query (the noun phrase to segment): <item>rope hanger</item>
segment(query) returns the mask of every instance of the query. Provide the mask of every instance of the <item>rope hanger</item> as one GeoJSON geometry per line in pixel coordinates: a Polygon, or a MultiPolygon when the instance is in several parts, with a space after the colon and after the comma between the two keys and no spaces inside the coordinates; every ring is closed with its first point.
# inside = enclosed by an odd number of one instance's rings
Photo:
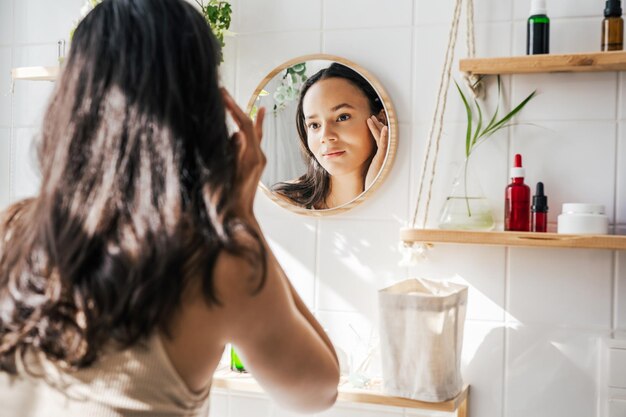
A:
{"type": "MultiPolygon", "coordinates": [[[[429,130],[427,146],[421,173],[417,201],[411,223],[411,228],[416,228],[421,205],[422,197],[426,195],[424,213],[421,227],[423,230],[426,226],[431,198],[443,126],[443,122],[447,101],[447,94],[449,89],[451,74],[463,0],[455,0],[454,13],[448,39],[448,43],[445,55],[444,64],[440,79],[435,109],[429,130]],[[427,188],[425,189],[427,167],[429,163],[433,163],[427,188]],[[431,159],[431,151],[434,143],[434,151],[431,159]]],[[[475,56],[474,6],[472,0],[465,0],[467,24],[466,33],[467,53],[470,58],[475,56]]],[[[474,97],[478,96],[482,91],[482,85],[475,75],[464,76],[464,80],[474,97]]]]}

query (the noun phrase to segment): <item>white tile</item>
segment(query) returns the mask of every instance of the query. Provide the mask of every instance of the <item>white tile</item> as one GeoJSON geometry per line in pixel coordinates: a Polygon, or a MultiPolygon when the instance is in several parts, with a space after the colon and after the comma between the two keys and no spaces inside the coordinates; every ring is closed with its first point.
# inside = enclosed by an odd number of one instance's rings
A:
{"type": "MultiPolygon", "coordinates": [[[[577,53],[595,51],[600,51],[601,45],[601,19],[595,18],[581,18],[577,19],[554,19],[550,21],[549,38],[549,53],[554,54],[577,53]]],[[[513,55],[526,55],[527,30],[527,24],[525,20],[515,22],[513,28],[513,55]]]]}
{"type": "Polygon", "coordinates": [[[412,137],[411,132],[410,125],[406,124],[399,124],[398,128],[399,132],[398,145],[395,157],[390,171],[377,189],[367,194],[366,200],[361,203],[349,211],[337,216],[339,218],[379,219],[394,220],[400,222],[404,222],[408,215],[408,211],[409,196],[407,192],[409,186],[410,168],[410,153],[412,137]]]}
{"type": "Polygon", "coordinates": [[[611,122],[556,122],[540,121],[534,126],[522,125],[514,127],[509,161],[513,160],[513,154],[521,153],[526,171],[526,181],[534,195],[536,182],[540,181],[544,183],[549,209],[548,217],[550,222],[555,222],[562,209],[562,204],[572,202],[604,204],[609,221],[613,221],[613,209],[615,178],[615,124],[611,122]]]}
{"type": "Polygon", "coordinates": [[[14,141],[13,145],[14,149],[12,157],[13,183],[11,187],[13,191],[13,200],[17,200],[36,195],[38,192],[41,180],[37,159],[35,146],[34,144],[36,131],[33,129],[22,128],[14,130],[14,141]]]}
{"type": "Polygon", "coordinates": [[[585,121],[592,120],[615,120],[617,109],[616,99],[617,77],[616,72],[606,72],[602,73],[571,73],[549,74],[516,75],[512,78],[513,86],[511,93],[512,101],[518,103],[531,92],[537,90],[538,94],[526,107],[520,114],[518,122],[535,122],[549,120],[585,121]]]}
{"type": "Polygon", "coordinates": [[[314,307],[314,283],[316,236],[316,221],[311,218],[306,218],[288,213],[279,217],[265,217],[258,219],[267,240],[273,252],[289,279],[300,296],[310,309],[314,307]]]}
{"type": "Polygon", "coordinates": [[[503,388],[504,342],[504,328],[497,324],[471,321],[467,321],[465,327],[461,370],[464,382],[470,385],[469,416],[498,417],[503,415],[502,393],[503,388]]]}
{"type": "Polygon", "coordinates": [[[248,35],[238,35],[237,68],[236,81],[237,85],[236,100],[243,107],[248,101],[258,84],[275,68],[287,61],[296,57],[321,51],[320,34],[316,32],[286,32],[281,33],[272,33],[248,35]],[[275,45],[275,47],[268,48],[268,45],[275,45]]]}
{"type": "Polygon", "coordinates": [[[11,122],[11,83],[12,55],[10,47],[0,47],[0,126],[5,127],[9,127],[11,122]]]}
{"type": "Polygon", "coordinates": [[[227,392],[218,392],[213,389],[210,396],[210,407],[208,416],[215,417],[229,417],[229,398],[227,392]]]}
{"type": "Polygon", "coordinates": [[[501,247],[492,247],[475,245],[451,245],[439,244],[430,249],[426,259],[410,269],[410,276],[418,278],[425,278],[439,280],[449,280],[469,287],[467,311],[466,316],[467,320],[484,320],[501,321],[505,319],[504,310],[504,291],[506,267],[505,262],[505,249],[501,247]]]}
{"type": "Polygon", "coordinates": [[[10,202],[10,129],[6,128],[0,128],[0,211],[7,207],[10,202]]]}
{"type": "MultiPolygon", "coordinates": [[[[598,34],[597,39],[600,39],[600,22],[603,17],[604,1],[574,0],[549,0],[547,3],[547,14],[549,18],[568,17],[577,17],[586,16],[595,17],[598,21],[598,34]]],[[[525,19],[529,17],[530,7],[531,0],[514,0],[514,19],[525,19]]]]}
{"type": "Polygon", "coordinates": [[[511,320],[525,324],[545,324],[583,328],[590,327],[606,329],[610,328],[611,315],[612,271],[612,252],[602,250],[568,249],[547,249],[510,248],[510,280],[508,288],[509,310],[511,320]]]}
{"type": "Polygon", "coordinates": [[[411,112],[411,28],[390,28],[378,29],[334,31],[324,33],[323,51],[329,54],[341,56],[361,66],[381,83],[384,89],[390,97],[400,123],[410,122],[411,112]]]}
{"type": "MultiPolygon", "coordinates": [[[[443,69],[449,29],[447,26],[438,25],[436,26],[419,27],[415,29],[414,38],[415,74],[413,120],[422,123],[430,123],[434,113],[441,76],[443,69]]],[[[510,23],[488,23],[476,27],[476,56],[483,57],[506,56],[510,55],[510,23]]],[[[466,44],[462,36],[465,30],[462,26],[459,30],[455,56],[453,63],[450,83],[447,96],[445,116],[445,122],[466,122],[466,110],[455,86],[454,80],[461,85],[465,94],[468,94],[463,81],[462,75],[459,71],[458,60],[467,56],[466,44]]],[[[486,79],[487,87],[487,108],[494,109],[498,99],[496,77],[490,77],[486,79]]],[[[502,86],[504,90],[502,108],[506,108],[509,101],[509,83],[503,82],[502,86]]],[[[503,81],[509,78],[503,76],[503,81]]]]}
{"type": "Polygon", "coordinates": [[[297,412],[281,408],[281,406],[275,403],[274,402],[273,407],[273,408],[271,412],[271,417],[302,417],[302,414],[297,412]]]}
{"type": "Polygon", "coordinates": [[[358,312],[373,318],[377,312],[377,291],[406,277],[406,269],[398,266],[400,258],[398,251],[398,236],[400,225],[393,221],[373,221],[324,219],[320,221],[319,242],[318,273],[317,277],[319,284],[317,308],[324,310],[358,312]]]}
{"type": "Polygon", "coordinates": [[[508,346],[504,416],[512,417],[523,417],[527,416],[542,417],[564,416],[583,417],[596,415],[597,379],[599,346],[598,339],[603,335],[590,332],[572,331],[563,329],[522,326],[507,329],[507,340],[508,346]]]}
{"type": "MultiPolygon", "coordinates": [[[[616,280],[617,278],[616,299],[616,303],[615,307],[616,313],[616,321],[615,326],[617,330],[626,331],[626,251],[618,251],[615,256],[617,257],[616,280]]],[[[622,235],[626,235],[626,227],[621,227],[617,232],[622,235]]]]}
{"type": "Polygon", "coordinates": [[[381,27],[393,27],[410,26],[412,22],[413,3],[412,0],[396,0],[391,7],[376,0],[344,0],[339,2],[331,0],[325,0],[323,4],[323,9],[324,29],[372,28],[381,27]]]}
{"type": "Polygon", "coordinates": [[[617,173],[616,182],[617,180],[616,188],[617,192],[616,199],[616,214],[615,212],[616,223],[621,224],[626,224],[626,121],[621,121],[618,126],[617,155],[617,173]]]}
{"type": "Polygon", "coordinates": [[[614,400],[610,400],[609,405],[609,417],[620,417],[626,415],[626,401],[614,400]]]}
{"type": "Polygon", "coordinates": [[[236,37],[226,38],[226,45],[222,51],[224,60],[219,67],[219,74],[220,84],[233,94],[236,89],[236,78],[237,56],[237,50],[238,40],[236,37]]]}
{"type": "MultiPolygon", "coordinates": [[[[469,168],[477,179],[490,206],[497,228],[502,228],[504,213],[504,192],[507,182],[507,159],[508,131],[504,129],[489,138],[472,153],[469,162],[469,168]]],[[[446,199],[450,194],[455,178],[458,174],[463,174],[463,165],[465,158],[465,150],[466,124],[452,123],[445,123],[442,133],[439,153],[432,188],[431,201],[429,206],[427,228],[437,228],[440,215],[446,199]]],[[[415,129],[412,153],[411,214],[412,218],[417,198],[422,172],[423,162],[427,148],[429,125],[419,124],[415,129]]],[[[418,226],[421,226],[426,206],[428,188],[436,144],[432,144],[430,162],[426,171],[426,181],[423,187],[418,226]]]]}
{"type": "Polygon", "coordinates": [[[69,34],[75,22],[80,16],[80,10],[84,2],[83,0],[60,0],[53,2],[43,2],[35,0],[23,0],[15,2],[15,15],[14,30],[16,43],[34,43],[55,42],[60,39],[69,39],[69,34]]]}
{"type": "MultiPolygon", "coordinates": [[[[445,23],[450,24],[453,14],[455,1],[450,0],[440,1],[422,0],[417,0],[415,8],[416,15],[415,19],[416,25],[425,25],[445,23]]],[[[479,22],[510,20],[513,0],[476,0],[474,3],[474,21],[479,22]]],[[[465,8],[463,8],[461,16],[463,22],[465,18],[465,8]]],[[[465,38],[460,37],[461,40],[465,38]]]]}
{"type": "MultiPolygon", "coordinates": [[[[55,41],[41,45],[27,45],[15,47],[13,51],[13,67],[36,66],[58,66],[58,45],[55,41]]],[[[42,84],[48,84],[47,82],[42,84]]]]}
{"type": "Polygon", "coordinates": [[[15,127],[39,127],[43,120],[44,114],[47,108],[54,86],[52,83],[39,81],[21,81],[15,85],[13,101],[13,118],[15,127]]]}
{"type": "MultiPolygon", "coordinates": [[[[20,127],[25,127],[38,126],[41,122],[49,100],[54,87],[54,83],[46,81],[17,81],[15,84],[13,100],[13,113],[14,125],[20,127]]],[[[27,46],[14,48],[13,53],[13,66],[17,67],[28,66],[53,66],[57,64],[57,48],[55,44],[40,46],[27,46]]]]}
{"type": "MultiPolygon", "coordinates": [[[[295,2],[291,0],[266,0],[261,2],[257,1],[247,1],[237,10],[233,11],[238,23],[235,30],[239,33],[244,34],[270,31],[277,32],[315,30],[320,29],[321,23],[321,0],[309,0],[305,2],[295,2]]],[[[271,45],[273,45],[268,43],[265,49],[271,45]]]]}
{"type": "Polygon", "coordinates": [[[272,406],[271,402],[268,396],[264,394],[258,395],[238,395],[234,393],[230,393],[230,406],[229,408],[230,412],[229,417],[270,417],[272,406]]]}
{"type": "Polygon", "coordinates": [[[395,407],[369,405],[353,404],[349,404],[341,402],[337,402],[334,407],[326,411],[315,415],[318,417],[402,417],[403,415],[402,409],[395,407]]]}
{"type": "Polygon", "coordinates": [[[362,373],[370,378],[382,376],[379,343],[379,324],[377,316],[377,310],[365,314],[357,313],[331,312],[321,311],[317,313],[316,317],[326,331],[336,349],[340,362],[342,376],[357,372],[362,366],[362,373]]]}
{"type": "Polygon", "coordinates": [[[619,107],[619,116],[621,120],[626,120],[626,72],[623,71],[619,73],[620,79],[620,89],[617,91],[620,109],[619,107]]]}
{"type": "Polygon", "coordinates": [[[0,45],[9,45],[12,43],[13,21],[13,0],[0,0],[0,45]]]}

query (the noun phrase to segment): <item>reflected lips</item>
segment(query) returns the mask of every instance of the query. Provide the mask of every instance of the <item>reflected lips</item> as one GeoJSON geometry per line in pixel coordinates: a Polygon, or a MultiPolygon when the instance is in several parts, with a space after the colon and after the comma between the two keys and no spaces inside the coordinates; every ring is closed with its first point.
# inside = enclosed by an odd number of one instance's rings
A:
{"type": "Polygon", "coordinates": [[[324,154],[324,157],[329,158],[333,158],[338,157],[344,154],[346,152],[344,151],[332,151],[334,152],[329,152],[324,154]]]}

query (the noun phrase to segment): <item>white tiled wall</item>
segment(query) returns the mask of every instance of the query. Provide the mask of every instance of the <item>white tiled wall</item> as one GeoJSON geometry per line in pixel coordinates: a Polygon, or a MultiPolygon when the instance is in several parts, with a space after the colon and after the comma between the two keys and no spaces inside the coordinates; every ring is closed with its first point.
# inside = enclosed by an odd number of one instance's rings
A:
{"type": "MultiPolygon", "coordinates": [[[[452,279],[470,286],[462,365],[465,381],[471,385],[470,415],[483,417],[552,416],[592,416],[600,408],[598,366],[598,340],[616,329],[626,330],[626,254],[605,251],[516,249],[437,245],[425,262],[415,268],[398,267],[397,230],[410,219],[447,40],[453,0],[396,0],[390,3],[371,0],[233,0],[235,38],[228,38],[221,78],[243,106],[258,83],[272,68],[295,56],[321,52],[339,55],[361,64],[381,81],[393,101],[399,120],[399,146],[395,165],[385,184],[367,202],[345,214],[329,218],[303,218],[284,211],[259,193],[255,209],[271,245],[299,292],[349,359],[359,364],[377,338],[376,290],[409,276],[452,279]]],[[[563,202],[584,201],[603,203],[618,233],[626,232],[626,72],[583,74],[544,74],[502,77],[506,105],[518,102],[536,88],[539,94],[522,113],[517,127],[497,134],[471,158],[498,222],[502,223],[502,196],[513,153],[523,152],[530,184],[543,180],[549,197],[551,227],[563,202]]],[[[0,207],[9,202],[9,147],[13,162],[13,199],[36,192],[38,180],[29,151],[52,84],[19,81],[13,97],[13,135],[10,129],[9,68],[17,65],[54,65],[57,39],[66,37],[83,1],[0,0],[0,207]]],[[[475,0],[476,50],[479,56],[522,54],[525,47],[525,22],[530,0],[475,0]]],[[[548,0],[549,14],[552,18],[551,49],[554,53],[598,50],[603,1],[579,0],[548,0]]],[[[463,160],[464,111],[454,89],[449,96],[429,224],[434,224],[458,163],[463,160]]],[[[212,415],[222,417],[293,417],[263,395],[244,396],[219,390],[213,393],[212,415]]],[[[339,404],[322,416],[407,416],[430,415],[409,410],[339,404]]],[[[465,22],[458,33],[457,59],[465,54],[465,22]]],[[[381,373],[376,363],[368,372],[381,373]]],[[[494,109],[495,99],[490,99],[486,107],[494,109]]],[[[622,403],[610,405],[619,412],[622,403]]]]}

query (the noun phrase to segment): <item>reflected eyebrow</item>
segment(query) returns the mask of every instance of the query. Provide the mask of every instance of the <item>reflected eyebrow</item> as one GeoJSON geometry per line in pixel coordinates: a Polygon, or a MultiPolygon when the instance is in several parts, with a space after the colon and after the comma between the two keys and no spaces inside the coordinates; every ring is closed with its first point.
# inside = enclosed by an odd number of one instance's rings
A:
{"type": "MultiPolygon", "coordinates": [[[[355,108],[355,107],[347,103],[342,103],[335,106],[330,109],[331,112],[334,112],[342,108],[356,109],[355,108]]],[[[311,119],[316,118],[319,116],[316,114],[312,114],[314,115],[309,115],[304,118],[306,119],[311,119]]]]}

